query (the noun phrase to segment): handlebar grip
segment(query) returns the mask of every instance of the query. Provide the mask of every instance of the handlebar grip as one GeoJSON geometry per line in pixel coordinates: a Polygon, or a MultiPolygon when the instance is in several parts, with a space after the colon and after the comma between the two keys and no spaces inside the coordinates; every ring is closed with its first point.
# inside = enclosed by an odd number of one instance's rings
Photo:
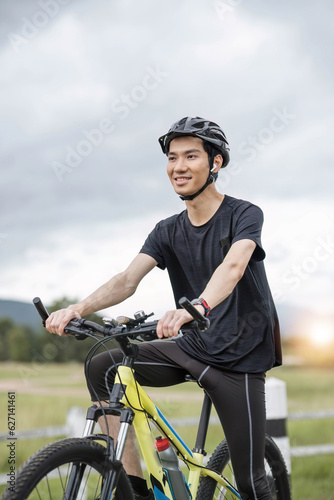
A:
{"type": "Polygon", "coordinates": [[[198,325],[199,330],[202,332],[206,331],[209,328],[210,324],[210,320],[201,314],[186,297],[182,297],[179,301],[179,305],[189,312],[189,313],[196,321],[198,325]]]}
{"type": "Polygon", "coordinates": [[[42,320],[44,326],[45,326],[45,322],[49,316],[49,314],[45,307],[44,306],[40,298],[39,297],[35,297],[33,300],[33,303],[37,310],[42,320]]]}

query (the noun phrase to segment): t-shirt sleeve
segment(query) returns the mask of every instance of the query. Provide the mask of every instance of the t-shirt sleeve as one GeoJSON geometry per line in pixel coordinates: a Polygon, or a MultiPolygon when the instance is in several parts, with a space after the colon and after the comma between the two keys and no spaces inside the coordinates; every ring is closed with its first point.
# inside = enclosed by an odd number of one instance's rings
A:
{"type": "Polygon", "coordinates": [[[153,231],[149,234],[145,242],[140,251],[140,252],[148,255],[154,258],[158,263],[157,267],[165,270],[166,266],[161,249],[161,239],[159,227],[159,224],[157,224],[153,231]]]}
{"type": "Polygon", "coordinates": [[[250,239],[256,243],[256,247],[252,256],[252,260],[260,261],[265,258],[265,253],[262,247],[261,238],[261,234],[263,222],[263,212],[258,206],[250,204],[243,210],[237,219],[235,227],[234,235],[232,240],[232,244],[239,240],[246,239],[250,239]]]}

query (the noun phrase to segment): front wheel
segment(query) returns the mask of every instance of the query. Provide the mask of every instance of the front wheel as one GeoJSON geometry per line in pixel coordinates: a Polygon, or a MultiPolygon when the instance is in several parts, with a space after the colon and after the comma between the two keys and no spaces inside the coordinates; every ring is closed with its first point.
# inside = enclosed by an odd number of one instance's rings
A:
{"type": "MultiPolygon", "coordinates": [[[[106,460],[106,448],[94,441],[82,438],[74,438],[55,442],[38,451],[22,466],[16,477],[15,486],[5,491],[2,500],[75,500],[83,499],[90,500],[99,500],[103,483],[107,473],[112,469],[112,464],[106,460]]],[[[133,500],[133,493],[128,476],[122,468],[121,470],[114,500],[133,500]]]]}
{"type": "MultiPolygon", "coordinates": [[[[266,436],[265,447],[265,469],[272,497],[272,500],[291,500],[291,496],[289,478],[284,460],[279,449],[270,436],[266,436]]],[[[219,444],[209,460],[207,468],[214,470],[225,477],[235,489],[236,487],[228,446],[225,439],[219,444]]],[[[234,500],[235,496],[211,478],[207,476],[202,478],[198,490],[196,500],[234,500]]]]}

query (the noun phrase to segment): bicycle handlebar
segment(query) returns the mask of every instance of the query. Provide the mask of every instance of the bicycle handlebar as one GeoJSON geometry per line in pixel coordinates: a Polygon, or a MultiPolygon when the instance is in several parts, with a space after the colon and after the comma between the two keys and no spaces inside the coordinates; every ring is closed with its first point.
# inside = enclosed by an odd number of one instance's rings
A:
{"type": "Polygon", "coordinates": [[[209,328],[210,324],[210,320],[206,317],[202,315],[186,297],[182,297],[179,301],[179,305],[187,311],[193,317],[197,324],[200,331],[203,332],[207,330],[209,328]]]}
{"type": "MultiPolygon", "coordinates": [[[[115,339],[123,337],[139,338],[146,341],[156,339],[156,328],[158,321],[145,322],[148,316],[145,315],[144,320],[141,318],[137,320],[130,320],[128,324],[122,324],[103,326],[90,320],[86,320],[82,318],[78,319],[72,319],[67,325],[64,330],[65,333],[75,336],[78,340],[82,340],[93,333],[97,333],[107,337],[111,336],[115,339]]],[[[197,328],[202,332],[206,331],[210,325],[210,321],[199,313],[199,311],[193,306],[189,300],[184,297],[178,303],[191,314],[194,320],[183,325],[183,329],[192,328],[197,328]]],[[[40,298],[35,296],[33,303],[42,320],[44,326],[49,315],[40,298]]]]}
{"type": "Polygon", "coordinates": [[[37,310],[42,320],[43,324],[43,326],[45,326],[45,322],[49,316],[49,314],[45,307],[44,306],[40,298],[39,297],[35,297],[33,300],[33,303],[37,310]]]}

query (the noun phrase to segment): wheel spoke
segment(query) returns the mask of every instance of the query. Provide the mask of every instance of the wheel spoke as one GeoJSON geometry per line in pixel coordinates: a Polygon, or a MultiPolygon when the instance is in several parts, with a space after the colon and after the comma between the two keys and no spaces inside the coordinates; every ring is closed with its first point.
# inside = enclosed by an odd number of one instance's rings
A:
{"type": "MultiPolygon", "coordinates": [[[[65,491],[65,486],[63,485],[63,481],[61,473],[60,468],[57,469],[60,482],[62,486],[62,490],[64,494],[65,491]]],[[[67,479],[65,484],[66,485],[67,483],[67,479]]]]}
{"type": "Polygon", "coordinates": [[[52,498],[50,488],[50,484],[47,476],[46,475],[46,480],[49,493],[49,499],[52,500],[52,498]]]}
{"type": "Polygon", "coordinates": [[[38,495],[39,500],[42,500],[42,498],[39,493],[38,488],[37,486],[36,488],[36,492],[38,495]]]}

